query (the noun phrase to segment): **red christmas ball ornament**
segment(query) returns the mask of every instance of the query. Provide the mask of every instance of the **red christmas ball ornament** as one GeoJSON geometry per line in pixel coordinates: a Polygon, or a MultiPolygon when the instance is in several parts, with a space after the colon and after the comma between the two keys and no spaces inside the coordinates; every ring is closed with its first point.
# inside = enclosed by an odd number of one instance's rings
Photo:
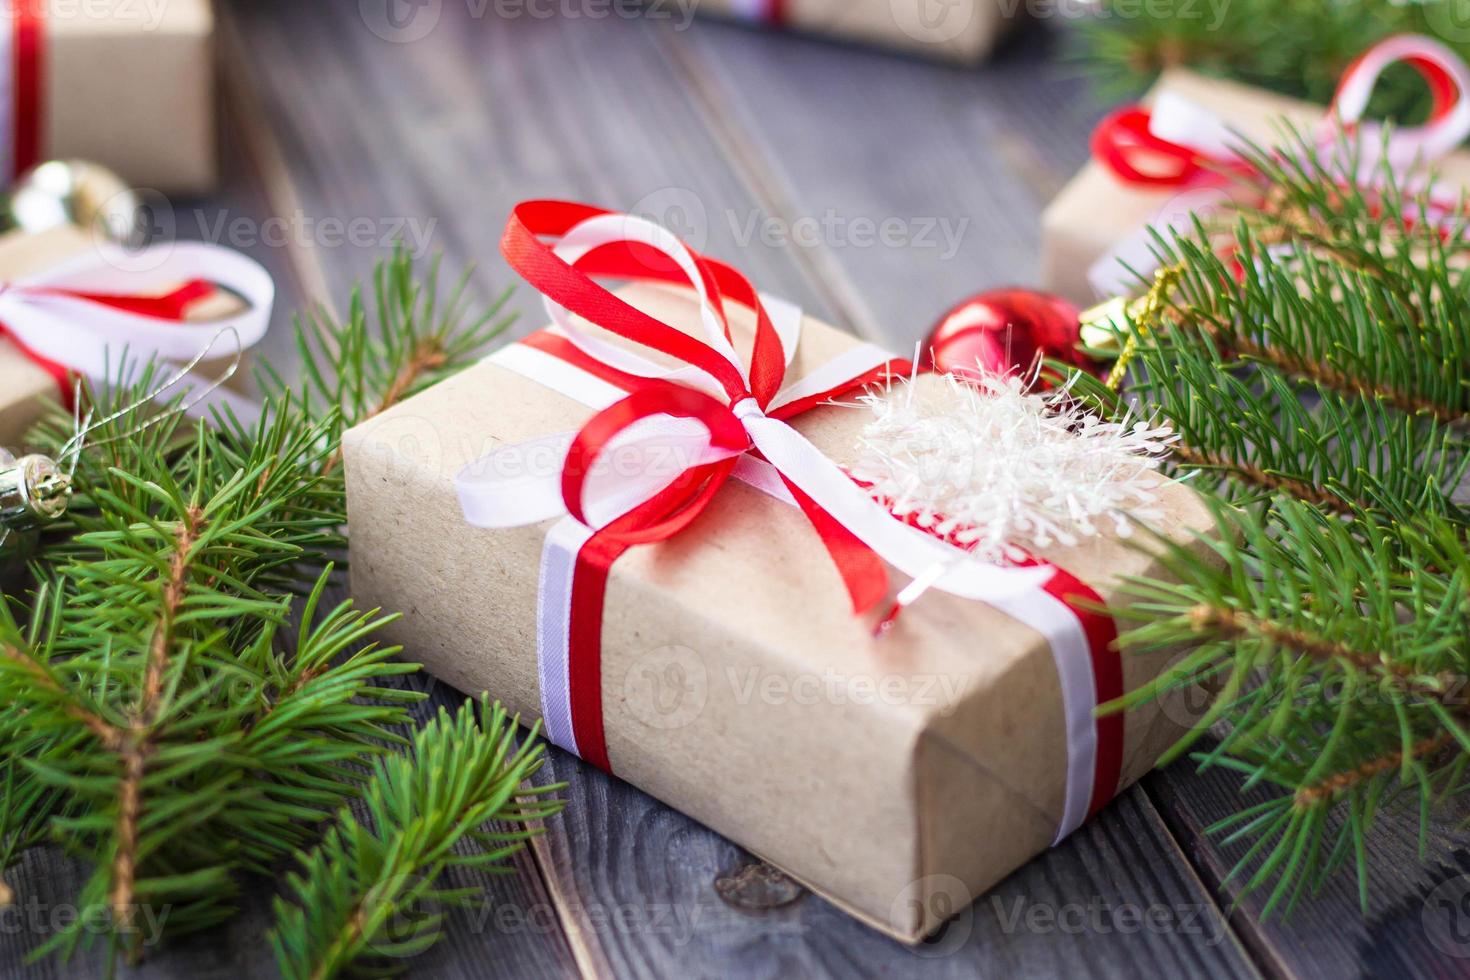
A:
{"type": "Polygon", "coordinates": [[[1078,351],[1081,310],[1066,300],[1042,292],[1021,288],[1005,288],[980,293],[964,300],[944,315],[931,331],[921,354],[925,366],[938,371],[973,377],[979,373],[1029,375],[1042,360],[1055,360],[1101,375],[1099,365],[1078,351]]]}

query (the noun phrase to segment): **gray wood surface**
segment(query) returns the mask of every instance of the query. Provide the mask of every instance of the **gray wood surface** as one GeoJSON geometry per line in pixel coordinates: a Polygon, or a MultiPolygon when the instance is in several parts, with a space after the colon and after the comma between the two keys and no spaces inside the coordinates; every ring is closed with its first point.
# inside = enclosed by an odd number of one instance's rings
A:
{"type": "MultiPolygon", "coordinates": [[[[1086,154],[1086,132],[1100,111],[1046,29],[1026,30],[992,66],[968,72],[875,52],[702,21],[686,32],[655,20],[474,16],[485,5],[443,0],[437,27],[412,44],[386,40],[369,29],[358,3],[239,0],[222,4],[229,183],[211,200],[169,202],[179,236],[217,238],[262,258],[282,283],[282,312],[264,353],[290,372],[289,310],[306,302],[340,303],[397,232],[422,251],[443,251],[448,268],[479,262],[474,285],[487,298],[511,280],[495,249],[508,207],[528,196],[566,196],[644,212],[674,225],[701,247],[735,261],[761,286],[865,335],[905,348],[953,301],[977,289],[1034,280],[1040,209],[1086,154]],[[343,244],[327,222],[358,223],[361,241],[343,244]],[[888,221],[897,235],[870,243],[863,232],[888,221]]],[[[1386,820],[1375,829],[1377,905],[1362,919],[1350,876],[1288,921],[1259,921],[1256,899],[1235,910],[1224,877],[1234,859],[1203,831],[1239,803],[1236,781],[1179,767],[1151,776],[1068,841],[1011,876],[926,945],[910,950],[865,929],[820,899],[780,880],[733,844],[635,790],[553,749],[545,778],[568,781],[568,806],[509,876],[484,879],[486,902],[457,914],[444,944],[406,966],[411,977],[676,976],[1249,976],[1464,975],[1469,965],[1470,908],[1435,901],[1470,871],[1463,835],[1435,826],[1429,866],[1416,862],[1411,824],[1386,820]],[[1169,924],[1157,930],[1131,925],[1146,909],[1169,924]]],[[[250,881],[229,929],[158,951],[136,976],[264,978],[275,973],[263,938],[274,881],[250,881]]],[[[49,907],[64,902],[85,870],[39,850],[11,878],[17,892],[49,907]]],[[[0,928],[0,976],[95,976],[98,963],[18,965],[45,928],[0,928]]],[[[513,300],[529,330],[541,320],[525,289],[513,300]]],[[[438,684],[429,707],[459,696],[438,684]]]]}

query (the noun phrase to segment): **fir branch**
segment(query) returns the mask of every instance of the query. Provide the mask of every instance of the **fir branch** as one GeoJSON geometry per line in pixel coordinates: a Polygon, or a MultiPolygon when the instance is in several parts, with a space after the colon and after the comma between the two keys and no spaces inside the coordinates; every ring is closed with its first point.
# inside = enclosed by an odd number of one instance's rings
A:
{"type": "MultiPolygon", "coordinates": [[[[435,257],[422,280],[416,274],[408,249],[401,246],[374,271],[371,310],[360,289],[353,292],[345,319],[339,322],[322,306],[297,319],[295,328],[302,375],[300,384],[293,387],[267,365],[260,379],[263,388],[281,399],[297,398],[309,413],[336,412],[341,431],[373,417],[465,365],[514,322],[515,316],[504,311],[512,291],[508,289],[473,316],[469,310],[469,282],[474,270],[468,268],[451,286],[441,302],[439,260],[435,257]]],[[[322,471],[328,475],[340,465],[340,452],[334,450],[322,471]]]]}
{"type": "Polygon", "coordinates": [[[1429,203],[1395,190],[1401,183],[1384,164],[1371,191],[1346,179],[1361,172],[1362,148],[1346,145],[1326,159],[1298,133],[1284,132],[1287,149],[1275,153],[1247,146],[1273,207],[1245,210],[1225,240],[1221,228],[1197,221],[1193,235],[1154,240],[1163,270],[1129,322],[1125,355],[1110,381],[1119,382],[1128,368],[1132,394],[1180,430],[1180,462],[1231,476],[1219,487],[1234,494],[1284,491],[1341,514],[1377,510],[1408,521],[1421,512],[1455,514],[1453,495],[1470,466],[1465,424],[1470,420],[1470,318],[1463,315],[1470,292],[1470,241],[1410,217],[1426,212],[1429,203]],[[1304,214],[1314,231],[1303,237],[1304,214]]]}
{"type": "MultiPolygon", "coordinates": [[[[222,416],[217,427],[189,424],[167,411],[146,429],[137,424],[157,408],[124,412],[89,433],[90,446],[78,459],[68,517],[47,528],[31,567],[36,587],[0,606],[0,872],[29,847],[53,841],[93,870],[75,899],[78,919],[32,953],[66,956],[97,939],[95,924],[111,923],[102,940],[114,955],[140,956],[137,911],[147,905],[168,905],[170,935],[208,928],[228,918],[240,874],[270,871],[281,858],[318,840],[322,821],[356,797],[369,773],[365,763],[406,741],[399,731],[409,719],[404,706],[423,697],[396,682],[417,669],[371,641],[388,616],[323,603],[347,517],[341,473],[333,472],[341,431],[384,395],[396,399],[463,365],[498,326],[486,318],[466,326],[459,297],[438,313],[432,283],[421,283],[402,251],[377,274],[380,320],[371,325],[357,300],[351,326],[339,332],[348,354],[315,360],[303,395],[280,386],[257,424],[222,416]]],[[[162,371],[146,363],[122,367],[115,382],[84,395],[103,419],[156,387],[162,371]]],[[[71,433],[71,419],[57,418],[39,433],[54,455],[71,433]]]]}
{"type": "MultiPolygon", "coordinates": [[[[1237,0],[1215,8],[1187,0],[1151,3],[1141,8],[1114,0],[1102,0],[1093,16],[1082,19],[1071,37],[1074,56],[1084,64],[1110,99],[1136,94],[1162,69],[1183,65],[1214,76],[1225,77],[1325,105],[1331,100],[1343,71],[1372,44],[1398,33],[1434,35],[1469,59],[1470,45],[1442,28],[1459,22],[1454,0],[1322,2],[1318,0],[1237,0]]],[[[1409,69],[1390,72],[1382,91],[1376,94],[1369,108],[1375,117],[1395,116],[1409,122],[1423,119],[1430,103],[1422,83],[1409,69]]]]}
{"type": "Polygon", "coordinates": [[[528,826],[558,811],[560,801],[538,798],[557,787],[524,788],[524,783],[542,764],[543,749],[533,733],[516,749],[517,720],[485,699],[466,702],[452,719],[445,711],[416,734],[412,753],[379,760],[364,795],[368,818],[364,822],[345,809],[319,848],[297,856],[302,870],[287,879],[291,900],[276,900],[276,925],[269,936],[283,977],[326,980],[348,969],[372,966],[378,973],[395,973],[396,960],[419,954],[439,939],[447,908],[478,894],[478,888],[453,889],[441,882],[445,872],[455,867],[488,872],[507,871],[505,863],[537,829],[528,826]],[[481,846],[468,854],[459,845],[468,840],[481,846]]]}

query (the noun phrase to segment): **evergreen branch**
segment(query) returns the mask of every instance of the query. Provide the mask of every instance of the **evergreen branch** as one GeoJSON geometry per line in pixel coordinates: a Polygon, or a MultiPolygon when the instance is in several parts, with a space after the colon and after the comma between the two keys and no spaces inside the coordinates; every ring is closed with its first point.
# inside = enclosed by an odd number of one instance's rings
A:
{"type": "Polygon", "coordinates": [[[1408,750],[1396,749],[1378,757],[1359,764],[1354,768],[1332,774],[1316,782],[1298,787],[1293,795],[1293,802],[1297,809],[1307,809],[1335,802],[1348,792],[1375,778],[1401,768],[1406,759],[1436,755],[1454,743],[1454,735],[1445,730],[1421,740],[1408,750]]]}
{"type": "MultiPolygon", "coordinates": [[[[112,954],[141,955],[136,913],[148,905],[168,905],[170,935],[210,928],[228,918],[240,874],[268,871],[284,856],[319,840],[321,822],[359,794],[372,759],[407,741],[399,732],[418,693],[397,687],[397,678],[417,670],[371,640],[389,617],[343,605],[321,609],[346,520],[342,474],[333,472],[341,432],[381,395],[399,398],[465,364],[496,325],[464,327],[459,292],[442,314],[401,251],[377,275],[381,334],[373,335],[359,301],[346,340],[350,355],[319,360],[302,396],[282,386],[257,424],[222,416],[219,428],[183,423],[175,413],[137,432],[141,408],[100,425],[78,460],[68,517],[47,528],[31,568],[37,588],[0,606],[0,872],[28,848],[50,840],[93,869],[76,898],[78,918],[32,953],[67,955],[97,939],[96,923],[111,924],[103,939],[112,954]],[[439,352],[423,359],[417,337],[439,352]]],[[[158,386],[159,368],[146,364],[122,367],[114,382],[84,394],[96,417],[105,418],[158,386]]],[[[70,420],[57,418],[40,431],[55,453],[70,435],[70,420]]]]}
{"type": "Polygon", "coordinates": [[[1242,149],[1260,175],[1268,205],[1242,213],[1225,239],[1223,224],[1196,223],[1194,235],[1154,239],[1162,270],[1128,322],[1124,355],[1109,381],[1117,383],[1129,372],[1133,396],[1178,428],[1180,462],[1228,475],[1219,487],[1234,495],[1282,491],[1339,513],[1382,512],[1409,521],[1422,512],[1457,514],[1452,495],[1470,467],[1465,425],[1470,419],[1470,321],[1463,308],[1470,291],[1470,240],[1410,217],[1430,212],[1428,202],[1405,194],[1385,163],[1371,190],[1354,182],[1362,170],[1360,146],[1345,144],[1329,159],[1288,129],[1285,150],[1242,149]]]}
{"type": "MultiPolygon", "coordinates": [[[[1103,0],[1093,16],[1080,20],[1070,37],[1074,55],[1085,65],[1109,100],[1136,94],[1162,69],[1184,65],[1210,75],[1229,78],[1324,105],[1331,100],[1344,70],[1375,42],[1399,33],[1436,35],[1463,57],[1470,58],[1470,45],[1441,29],[1445,22],[1458,23],[1454,0],[1323,2],[1319,0],[1238,0],[1211,9],[1190,0],[1151,3],[1141,8],[1118,0],[1103,0]]],[[[1369,106],[1373,117],[1397,116],[1407,122],[1424,118],[1431,102],[1421,81],[1407,67],[1390,72],[1369,106]]]]}
{"type": "MultiPolygon", "coordinates": [[[[346,317],[338,323],[323,307],[297,319],[295,329],[302,370],[301,384],[294,388],[267,366],[261,378],[262,387],[282,400],[297,398],[308,413],[337,412],[341,431],[373,417],[465,365],[514,322],[515,316],[504,312],[510,289],[473,316],[468,310],[468,288],[472,270],[466,270],[452,285],[441,304],[439,290],[439,259],[433,259],[423,280],[417,278],[408,249],[401,246],[374,271],[371,310],[360,289],[353,292],[346,317]]],[[[333,449],[322,472],[329,474],[340,465],[340,450],[333,449]]]]}
{"type": "Polygon", "coordinates": [[[466,702],[452,719],[444,710],[416,734],[412,753],[379,760],[364,794],[369,819],[364,822],[345,809],[319,848],[297,856],[302,869],[287,878],[291,900],[276,899],[276,925],[269,936],[283,977],[326,980],[348,969],[368,965],[380,973],[396,972],[394,961],[420,953],[438,940],[447,906],[467,900],[477,889],[447,889],[440,880],[452,867],[497,872],[537,829],[488,829],[531,824],[558,811],[560,801],[533,799],[559,787],[522,788],[542,763],[543,749],[532,732],[518,750],[515,746],[517,721],[484,698],[466,702]],[[484,848],[468,855],[458,846],[471,839],[484,848]]]}

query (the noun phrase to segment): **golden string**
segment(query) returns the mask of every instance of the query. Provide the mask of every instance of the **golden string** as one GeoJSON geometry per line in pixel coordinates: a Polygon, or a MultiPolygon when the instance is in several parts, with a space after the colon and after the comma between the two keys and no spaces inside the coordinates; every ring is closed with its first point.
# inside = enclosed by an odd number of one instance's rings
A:
{"type": "Polygon", "coordinates": [[[1183,277],[1184,266],[1176,264],[1159,269],[1148,292],[1130,306],[1129,310],[1132,327],[1122,350],[1105,382],[1109,390],[1117,391],[1125,378],[1132,361],[1136,357],[1140,340],[1152,326],[1158,326],[1169,305],[1169,296],[1183,277]]]}

